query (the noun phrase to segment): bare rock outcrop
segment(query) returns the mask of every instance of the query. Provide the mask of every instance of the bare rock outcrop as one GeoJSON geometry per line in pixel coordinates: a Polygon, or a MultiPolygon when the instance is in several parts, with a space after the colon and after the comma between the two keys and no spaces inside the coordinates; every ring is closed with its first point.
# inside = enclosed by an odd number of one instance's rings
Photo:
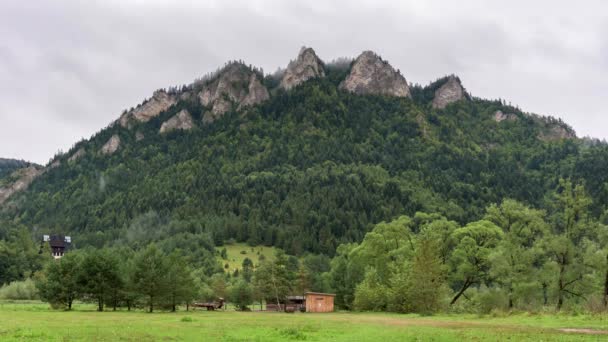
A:
{"type": "Polygon", "coordinates": [[[447,78],[447,80],[440,88],[435,91],[435,95],[432,103],[432,107],[437,109],[441,109],[445,108],[448,104],[467,98],[466,92],[463,87],[459,79],[456,76],[452,75],[447,78]]]}
{"type": "Polygon", "coordinates": [[[296,60],[289,63],[289,64],[283,75],[280,86],[286,90],[289,90],[312,78],[324,77],[325,73],[322,61],[317,56],[315,52],[312,48],[302,47],[296,60]]]}
{"type": "Polygon", "coordinates": [[[517,115],[513,113],[503,113],[502,111],[498,110],[494,113],[494,115],[493,117],[496,122],[509,121],[514,121],[518,119],[517,115]]]}
{"type": "Polygon", "coordinates": [[[103,154],[112,154],[117,151],[120,146],[121,141],[119,136],[117,135],[113,135],[102,147],[100,151],[103,154]]]}
{"type": "Polygon", "coordinates": [[[545,128],[539,133],[538,138],[543,141],[556,141],[565,139],[569,139],[576,138],[576,135],[574,131],[568,127],[560,125],[552,125],[545,128]]]}
{"type": "Polygon", "coordinates": [[[536,122],[539,127],[539,132],[537,136],[538,139],[544,141],[557,141],[559,140],[576,138],[576,133],[572,127],[565,123],[560,119],[554,117],[548,116],[543,116],[536,114],[527,114],[532,120],[536,122]]]}
{"type": "Polygon", "coordinates": [[[138,131],[137,133],[136,131],[135,138],[137,142],[138,142],[144,139],[144,137],[145,137],[143,133],[138,131]]]}
{"type": "Polygon", "coordinates": [[[61,162],[60,160],[56,160],[54,161],[46,168],[50,170],[51,169],[57,168],[57,167],[61,166],[61,162]]]}
{"type": "Polygon", "coordinates": [[[539,139],[545,141],[555,141],[565,139],[569,139],[576,138],[576,134],[572,131],[564,127],[555,125],[551,127],[546,130],[542,131],[538,136],[539,139]]]}
{"type": "Polygon", "coordinates": [[[155,117],[175,104],[177,100],[175,96],[169,94],[163,90],[157,90],[150,99],[145,102],[134,109],[122,115],[119,120],[121,127],[130,128],[129,122],[132,120],[139,122],[146,122],[155,117]]]}
{"type": "Polygon", "coordinates": [[[248,87],[248,92],[244,99],[241,101],[240,106],[241,108],[247,106],[252,106],[267,100],[269,99],[269,93],[265,86],[261,82],[255,73],[250,76],[248,87]]]}
{"type": "Polygon", "coordinates": [[[175,130],[188,130],[192,129],[194,125],[192,117],[187,110],[184,109],[166,121],[162,124],[160,129],[160,133],[164,133],[169,132],[175,130]]]}
{"type": "Polygon", "coordinates": [[[2,204],[10,197],[14,194],[21,191],[26,190],[33,181],[37,177],[45,171],[34,166],[30,166],[25,168],[20,169],[14,172],[10,176],[13,181],[5,185],[0,187],[0,204],[2,204]]]}
{"type": "Polygon", "coordinates": [[[235,62],[228,65],[219,73],[218,77],[204,85],[198,95],[202,106],[211,107],[211,110],[205,113],[202,120],[206,123],[212,122],[230,110],[234,109],[238,110],[244,107],[258,104],[269,99],[269,94],[267,89],[261,82],[257,74],[244,64],[235,62]]]}
{"type": "Polygon", "coordinates": [[[85,155],[85,149],[81,147],[80,149],[79,149],[73,154],[68,158],[68,162],[74,162],[79,159],[85,155]]]}
{"type": "Polygon", "coordinates": [[[381,59],[378,55],[371,51],[366,51],[357,57],[348,76],[340,85],[341,89],[357,94],[366,94],[387,95],[399,97],[411,97],[410,90],[405,78],[387,62],[381,59]]]}

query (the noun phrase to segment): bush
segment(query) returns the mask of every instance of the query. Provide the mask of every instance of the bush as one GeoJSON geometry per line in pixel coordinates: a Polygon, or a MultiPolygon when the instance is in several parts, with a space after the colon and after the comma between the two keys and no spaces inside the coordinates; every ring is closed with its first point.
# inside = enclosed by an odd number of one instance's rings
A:
{"type": "Polygon", "coordinates": [[[0,288],[0,299],[21,300],[28,300],[39,299],[38,292],[36,287],[34,281],[30,279],[27,279],[23,281],[16,281],[4,286],[0,288]]]}
{"type": "Polygon", "coordinates": [[[608,312],[608,308],[604,307],[603,296],[599,295],[595,295],[590,297],[587,301],[584,306],[585,307],[585,311],[590,312],[596,314],[604,313],[608,312]]]}
{"type": "Polygon", "coordinates": [[[478,291],[476,299],[478,301],[479,305],[478,313],[482,314],[486,314],[490,313],[494,310],[506,311],[508,308],[508,298],[506,293],[500,289],[492,288],[487,288],[482,286],[480,290],[478,291]]]}

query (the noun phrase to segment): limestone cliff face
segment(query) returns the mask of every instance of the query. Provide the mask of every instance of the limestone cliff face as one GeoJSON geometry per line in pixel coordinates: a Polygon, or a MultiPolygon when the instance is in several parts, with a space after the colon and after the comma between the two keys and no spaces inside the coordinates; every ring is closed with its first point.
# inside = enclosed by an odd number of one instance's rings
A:
{"type": "Polygon", "coordinates": [[[120,146],[121,141],[119,136],[117,135],[113,135],[102,147],[100,151],[103,154],[112,154],[117,151],[120,146]]]}
{"type": "Polygon", "coordinates": [[[155,117],[175,104],[177,100],[175,96],[169,94],[162,90],[158,90],[153,94],[152,98],[148,100],[134,109],[122,115],[119,120],[121,126],[127,128],[131,127],[129,124],[131,120],[138,122],[146,122],[155,117]]]}
{"type": "Polygon", "coordinates": [[[517,115],[513,113],[503,113],[502,111],[498,110],[494,113],[494,115],[493,117],[496,122],[509,121],[514,121],[518,119],[517,115]]]}
{"type": "Polygon", "coordinates": [[[411,97],[410,90],[405,78],[387,62],[382,60],[378,55],[371,51],[365,51],[356,59],[348,76],[340,85],[340,89],[359,94],[366,94],[387,95],[399,97],[411,97]]]}
{"type": "Polygon", "coordinates": [[[33,182],[33,180],[45,171],[34,166],[29,166],[29,167],[17,170],[11,176],[12,179],[16,179],[13,182],[0,187],[0,204],[2,204],[10,197],[14,194],[21,191],[26,190],[29,185],[33,182]]]}
{"type": "Polygon", "coordinates": [[[432,107],[438,109],[443,109],[449,104],[466,98],[466,93],[459,79],[455,75],[450,75],[447,80],[436,92],[432,103],[432,107]]]}
{"type": "Polygon", "coordinates": [[[556,141],[565,139],[569,139],[576,138],[576,135],[574,131],[568,127],[556,124],[555,125],[551,125],[542,130],[538,135],[538,138],[543,141],[556,141]]]}
{"type": "Polygon", "coordinates": [[[269,94],[267,89],[262,84],[258,78],[256,74],[252,74],[249,81],[248,88],[248,92],[244,99],[241,102],[239,107],[241,108],[245,106],[252,106],[256,104],[260,103],[269,99],[269,94]]]}
{"type": "Polygon", "coordinates": [[[220,117],[228,111],[233,109],[238,110],[246,106],[250,106],[261,103],[269,98],[268,90],[263,86],[256,73],[243,64],[239,63],[232,63],[227,66],[221,71],[216,79],[204,85],[198,96],[202,105],[212,109],[204,114],[203,119],[204,123],[210,123],[220,117]]]}
{"type": "Polygon", "coordinates": [[[51,169],[57,168],[57,167],[61,166],[61,162],[60,160],[56,160],[54,161],[46,168],[50,170],[51,169]]]}
{"type": "Polygon", "coordinates": [[[281,81],[280,86],[286,90],[289,90],[312,78],[324,77],[325,73],[322,61],[317,56],[315,52],[312,48],[302,47],[296,60],[289,63],[281,81]]]}
{"type": "Polygon", "coordinates": [[[80,148],[73,154],[68,158],[68,162],[74,162],[84,156],[85,152],[85,150],[84,148],[80,148]]]}
{"type": "Polygon", "coordinates": [[[164,133],[169,132],[175,130],[190,130],[194,125],[192,117],[188,111],[184,109],[166,121],[162,124],[160,129],[160,133],[164,133]]]}
{"type": "Polygon", "coordinates": [[[539,128],[539,132],[537,136],[538,139],[544,141],[556,141],[566,139],[571,139],[576,138],[576,133],[573,128],[559,119],[553,117],[547,116],[543,116],[536,114],[530,113],[532,114],[525,114],[531,119],[536,122],[539,128]]]}

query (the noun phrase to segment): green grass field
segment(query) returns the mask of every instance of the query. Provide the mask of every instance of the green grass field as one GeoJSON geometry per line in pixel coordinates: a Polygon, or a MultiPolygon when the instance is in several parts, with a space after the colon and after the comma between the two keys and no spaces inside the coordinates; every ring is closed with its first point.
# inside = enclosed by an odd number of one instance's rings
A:
{"type": "Polygon", "coordinates": [[[299,341],[504,341],[575,341],[586,340],[591,341],[608,340],[608,335],[596,334],[603,329],[608,329],[608,316],[568,315],[514,315],[503,317],[482,317],[471,315],[443,315],[428,317],[409,315],[370,313],[293,314],[262,312],[206,311],[180,311],[176,313],[163,312],[150,314],[142,311],[94,312],[94,306],[86,304],[77,304],[74,311],[69,312],[49,310],[48,305],[38,302],[28,302],[18,303],[2,302],[0,306],[0,341],[299,341]],[[593,329],[593,333],[570,333],[559,330],[565,328],[593,329]]]}
{"type": "Polygon", "coordinates": [[[243,260],[247,257],[253,261],[255,267],[260,264],[260,256],[263,255],[268,260],[274,260],[275,247],[259,246],[252,247],[244,243],[235,243],[233,244],[227,244],[220,247],[216,247],[218,260],[224,265],[228,262],[229,268],[224,270],[231,272],[232,273],[237,269],[241,270],[243,260]],[[225,247],[227,251],[227,259],[225,260],[220,257],[219,252],[225,247]],[[245,254],[241,254],[244,250],[245,254]]]}

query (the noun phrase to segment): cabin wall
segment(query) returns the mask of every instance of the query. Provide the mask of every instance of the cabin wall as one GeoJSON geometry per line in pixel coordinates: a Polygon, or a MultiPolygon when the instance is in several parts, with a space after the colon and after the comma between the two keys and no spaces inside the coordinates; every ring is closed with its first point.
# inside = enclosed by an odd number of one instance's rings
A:
{"type": "Polygon", "coordinates": [[[307,294],[306,299],[306,312],[334,312],[334,297],[332,296],[316,294],[307,294]]]}

